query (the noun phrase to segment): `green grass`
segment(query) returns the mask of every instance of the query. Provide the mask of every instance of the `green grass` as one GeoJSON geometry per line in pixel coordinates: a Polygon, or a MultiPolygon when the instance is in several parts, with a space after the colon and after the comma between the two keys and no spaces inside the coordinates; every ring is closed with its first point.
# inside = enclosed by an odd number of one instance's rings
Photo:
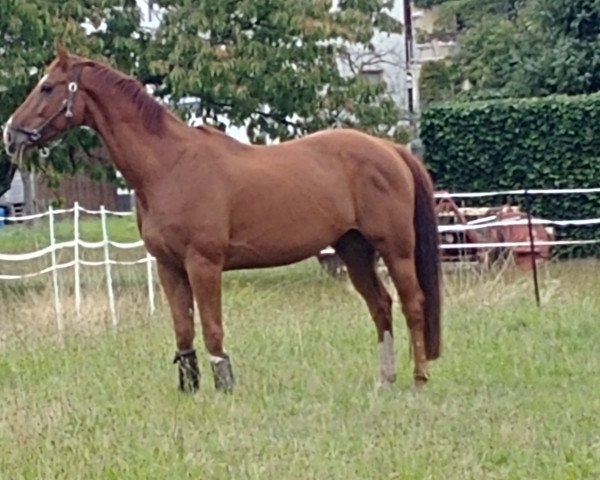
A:
{"type": "MultiPolygon", "coordinates": [[[[36,220],[34,224],[15,224],[0,228],[0,253],[8,253],[26,252],[46,247],[50,244],[49,224],[48,217],[36,220]]],[[[133,242],[140,239],[134,215],[121,217],[107,216],[107,229],[108,235],[111,240],[122,242],[133,242]]],[[[81,218],[79,223],[80,237],[85,240],[90,242],[102,240],[102,234],[100,218],[97,214],[92,216],[86,215],[81,218]]],[[[55,222],[55,236],[57,242],[73,240],[73,219],[62,216],[55,222]]]]}
{"type": "Polygon", "coordinates": [[[99,299],[84,322],[100,321],[102,332],[72,329],[61,344],[52,333],[53,325],[41,325],[28,301],[48,292],[7,297],[5,307],[13,326],[0,358],[0,478],[171,479],[591,479],[600,478],[600,346],[598,264],[585,262],[549,266],[541,271],[544,307],[536,309],[527,276],[511,275],[495,281],[453,275],[447,278],[443,358],[432,363],[432,380],[423,392],[412,391],[405,324],[396,310],[399,382],[387,391],[375,391],[378,359],[374,328],[360,299],[343,283],[326,278],[313,260],[288,268],[227,274],[225,290],[226,343],[239,384],[231,397],[215,393],[208,363],[202,354],[202,388],[194,397],[177,393],[173,333],[163,298],[154,317],[146,317],[142,290],[131,288],[120,306],[122,325],[114,334],[102,322],[105,308],[99,299]]]}

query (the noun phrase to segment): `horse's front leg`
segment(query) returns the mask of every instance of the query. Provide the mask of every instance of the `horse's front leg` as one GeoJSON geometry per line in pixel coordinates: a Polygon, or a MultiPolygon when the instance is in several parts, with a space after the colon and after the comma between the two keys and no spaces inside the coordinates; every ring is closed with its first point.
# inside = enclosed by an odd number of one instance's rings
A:
{"type": "Polygon", "coordinates": [[[222,321],[221,287],[223,264],[217,261],[211,260],[200,254],[191,255],[186,264],[189,279],[199,308],[205,346],[212,366],[215,388],[227,392],[231,392],[234,385],[234,378],[230,359],[223,349],[223,339],[224,335],[222,321]]]}
{"type": "Polygon", "coordinates": [[[193,295],[186,271],[168,264],[158,261],[157,266],[159,277],[169,304],[173,320],[176,337],[177,348],[174,363],[178,363],[179,375],[179,390],[194,392],[199,388],[199,372],[196,355],[193,345],[195,333],[193,318],[193,295]]]}

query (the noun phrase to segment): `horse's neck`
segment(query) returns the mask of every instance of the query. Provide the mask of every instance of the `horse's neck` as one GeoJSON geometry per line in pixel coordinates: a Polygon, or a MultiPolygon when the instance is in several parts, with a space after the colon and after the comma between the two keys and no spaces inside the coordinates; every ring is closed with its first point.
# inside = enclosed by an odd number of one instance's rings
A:
{"type": "Polygon", "coordinates": [[[103,103],[93,101],[88,105],[91,116],[89,126],[95,129],[102,138],[114,164],[127,181],[129,185],[139,192],[151,188],[155,182],[160,181],[169,170],[176,159],[182,143],[179,137],[185,134],[185,125],[166,112],[164,128],[160,134],[149,133],[141,119],[131,121],[138,112],[132,113],[131,109],[135,108],[125,95],[117,93],[113,96],[94,96],[102,99],[103,103]]]}

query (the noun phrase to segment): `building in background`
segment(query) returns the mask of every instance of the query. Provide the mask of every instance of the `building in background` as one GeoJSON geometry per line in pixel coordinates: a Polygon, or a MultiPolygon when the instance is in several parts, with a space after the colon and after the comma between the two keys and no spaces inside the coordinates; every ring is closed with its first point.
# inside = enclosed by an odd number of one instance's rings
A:
{"type": "Polygon", "coordinates": [[[412,22],[411,23],[412,34],[411,35],[411,46],[413,53],[412,57],[408,63],[409,74],[413,88],[414,103],[418,109],[421,104],[419,90],[421,71],[423,64],[430,62],[436,62],[442,60],[455,54],[457,50],[457,43],[454,36],[442,35],[435,35],[435,24],[439,17],[440,13],[440,7],[436,6],[429,9],[414,9],[408,0],[403,0],[405,3],[410,5],[412,22]]]}
{"type": "Polygon", "coordinates": [[[373,52],[351,47],[349,57],[341,59],[341,67],[345,73],[362,75],[373,82],[385,81],[388,91],[404,115],[403,119],[412,122],[418,117],[420,110],[419,79],[422,65],[426,62],[440,60],[454,54],[456,50],[456,42],[454,38],[440,38],[433,35],[436,21],[440,13],[440,8],[418,9],[408,0],[396,0],[390,12],[391,16],[400,21],[404,26],[403,32],[399,34],[376,33],[373,40],[375,48],[373,52]]]}

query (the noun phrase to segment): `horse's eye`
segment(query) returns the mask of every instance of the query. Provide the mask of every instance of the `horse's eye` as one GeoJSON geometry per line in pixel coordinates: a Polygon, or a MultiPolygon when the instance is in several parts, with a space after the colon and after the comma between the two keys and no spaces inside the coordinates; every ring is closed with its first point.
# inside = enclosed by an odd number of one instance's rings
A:
{"type": "Polygon", "coordinates": [[[45,83],[41,85],[41,92],[46,94],[50,94],[51,93],[53,89],[53,85],[52,85],[48,83],[45,83]]]}

